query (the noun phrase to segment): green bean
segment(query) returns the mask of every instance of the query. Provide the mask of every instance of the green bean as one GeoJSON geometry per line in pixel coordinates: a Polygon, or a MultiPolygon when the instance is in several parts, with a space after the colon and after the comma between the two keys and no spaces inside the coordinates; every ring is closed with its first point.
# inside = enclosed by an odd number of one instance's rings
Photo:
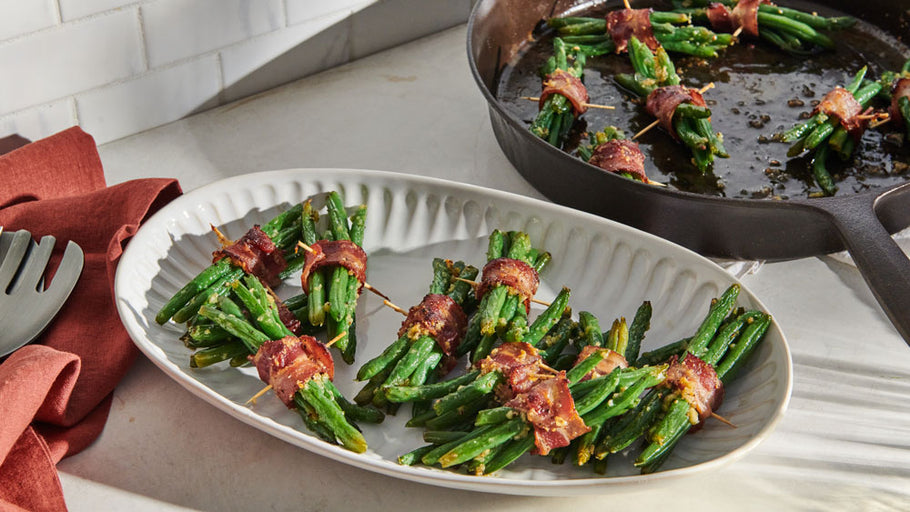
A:
{"type": "Polygon", "coordinates": [[[625,318],[615,319],[610,330],[606,333],[604,333],[604,337],[606,338],[605,347],[621,355],[625,354],[628,345],[629,331],[625,318]]]}
{"type": "Polygon", "coordinates": [[[592,346],[601,347],[604,345],[604,341],[599,322],[596,316],[592,313],[585,311],[580,311],[578,324],[581,331],[581,344],[579,350],[584,346],[592,346]]]}
{"type": "Polygon", "coordinates": [[[326,379],[322,382],[327,390],[328,390],[335,401],[340,407],[350,422],[360,422],[376,424],[381,423],[384,419],[385,415],[377,409],[368,407],[363,407],[348,401],[331,380],[326,379]]]}
{"type": "Polygon", "coordinates": [[[469,384],[475,380],[480,374],[479,370],[473,370],[465,374],[456,378],[432,384],[428,384],[417,386],[391,386],[384,388],[384,393],[389,401],[398,403],[419,400],[423,400],[439,398],[454,392],[461,386],[469,384]]]}
{"type": "Polygon", "coordinates": [[[205,326],[192,326],[188,328],[186,333],[180,338],[187,348],[204,348],[222,344],[227,341],[233,338],[228,332],[216,325],[207,325],[205,326]]]}
{"type": "MultiPolygon", "coordinates": [[[[460,357],[475,349],[479,343],[482,337],[480,330],[480,325],[481,315],[476,313],[469,319],[467,329],[463,340],[458,346],[455,351],[455,356],[460,357]]],[[[481,300],[481,306],[483,303],[481,300]]]]}
{"type": "Polygon", "coordinates": [[[673,121],[675,133],[681,142],[688,147],[694,149],[699,149],[704,150],[708,148],[708,138],[698,134],[693,129],[688,118],[679,116],[675,116],[673,121]]]}
{"type": "Polygon", "coordinates": [[[210,305],[202,305],[199,310],[199,314],[212,320],[221,327],[243,341],[247,347],[250,353],[256,353],[260,345],[266,341],[271,339],[266,335],[252,326],[249,322],[242,318],[227,314],[210,305]]]}
{"type": "Polygon", "coordinates": [[[535,444],[535,436],[529,433],[525,435],[508,441],[505,445],[490,461],[486,463],[483,472],[485,474],[491,474],[509,465],[522,455],[532,449],[535,444]]]}
{"type": "Polygon", "coordinates": [[[826,196],[830,196],[835,194],[837,190],[836,186],[831,175],[827,169],[826,164],[829,149],[829,145],[820,145],[816,151],[812,161],[812,170],[814,178],[826,196]]]}
{"type": "Polygon", "coordinates": [[[298,393],[314,410],[325,424],[332,430],[340,444],[347,449],[356,453],[366,452],[367,444],[361,433],[347,421],[344,412],[331,396],[330,392],[325,389],[323,381],[324,377],[318,375],[308,381],[298,393]]]}
{"type": "Polygon", "coordinates": [[[394,342],[387,347],[382,353],[366,363],[360,368],[355,379],[361,381],[368,380],[378,374],[387,367],[400,359],[408,350],[410,340],[406,334],[401,336],[394,342]]]}
{"type": "Polygon", "coordinates": [[[366,226],[366,217],[367,209],[365,205],[360,205],[351,217],[350,228],[350,239],[357,245],[362,247],[363,244],[366,226]]]}
{"type": "Polygon", "coordinates": [[[444,468],[462,463],[478,455],[482,452],[505,442],[529,427],[523,418],[513,418],[513,419],[494,427],[488,431],[476,437],[463,441],[439,458],[438,463],[444,468]]]}
{"type": "Polygon", "coordinates": [[[527,334],[523,340],[532,346],[536,346],[541,339],[559,322],[568,305],[570,290],[564,286],[551,303],[532,323],[527,334]]]}
{"type": "Polygon", "coordinates": [[[689,342],[686,350],[694,355],[700,357],[703,355],[707,345],[714,336],[721,323],[733,308],[741,288],[739,284],[734,283],[718,298],[713,300],[707,315],[700,325],[695,334],[689,342]]]}
{"type": "Polygon", "coordinates": [[[203,291],[193,297],[181,308],[172,315],[172,319],[177,323],[184,323],[197,314],[199,307],[211,299],[212,295],[223,295],[230,292],[230,284],[234,282],[244,274],[243,270],[239,268],[231,268],[227,273],[219,278],[203,291]]]}
{"type": "Polygon", "coordinates": [[[411,346],[403,357],[399,360],[386,380],[384,385],[391,386],[399,385],[405,383],[423,359],[426,358],[436,345],[435,340],[428,336],[420,336],[411,346]]]}
{"type": "Polygon", "coordinates": [[[437,368],[444,355],[438,345],[434,345],[431,349],[429,354],[419,363],[417,367],[408,379],[407,383],[412,386],[421,385],[425,383],[431,371],[437,368]]]}
{"type": "Polygon", "coordinates": [[[566,376],[570,385],[577,383],[600,363],[607,356],[607,352],[604,350],[596,350],[589,355],[583,360],[574,365],[572,369],[568,371],[566,376]]]}
{"type": "Polygon", "coordinates": [[[490,335],[495,333],[496,326],[498,325],[501,312],[509,295],[509,291],[507,287],[503,285],[496,285],[486,292],[481,300],[477,314],[481,315],[480,322],[480,333],[486,335],[490,335]]]}
{"type": "Polygon", "coordinates": [[[816,29],[827,30],[834,30],[848,28],[852,26],[856,23],[856,19],[849,16],[831,17],[827,18],[813,14],[806,13],[798,10],[767,4],[763,4],[759,6],[759,12],[764,12],[782,15],[792,19],[803,23],[816,29]]]}
{"type": "Polygon", "coordinates": [[[635,361],[635,366],[642,366],[656,364],[665,361],[674,355],[679,355],[685,352],[691,338],[685,338],[675,342],[665,345],[653,350],[644,353],[635,361]]]}
{"type": "Polygon", "coordinates": [[[504,422],[518,415],[520,413],[511,407],[503,406],[480,411],[475,419],[474,425],[477,426],[497,424],[504,422]]]}
{"type": "Polygon", "coordinates": [[[761,11],[757,14],[758,22],[761,26],[766,26],[784,32],[789,33],[806,41],[827,49],[833,49],[835,46],[833,41],[825,35],[819,33],[809,25],[796,20],[779,15],[761,11]]]}
{"type": "Polygon", "coordinates": [[[220,345],[195,351],[190,358],[190,368],[203,368],[239,356],[245,356],[249,354],[245,344],[240,340],[234,340],[220,345]]]}
{"type": "Polygon", "coordinates": [[[475,279],[479,272],[477,268],[467,264],[460,272],[458,276],[459,280],[453,280],[450,291],[446,294],[465,309],[465,305],[473,289],[471,283],[467,282],[475,279]]]}
{"type": "Polygon", "coordinates": [[[423,440],[426,442],[438,445],[462,440],[469,432],[442,430],[432,430],[423,432],[423,440]]]}
{"type": "MultiPolygon", "coordinates": [[[[462,407],[457,408],[424,420],[425,426],[431,429],[454,429],[455,425],[460,425],[468,429],[473,423],[475,416],[481,410],[489,407],[490,401],[488,397],[486,397],[470,402],[462,407]]],[[[411,426],[409,421],[408,426],[411,426]]]]}
{"type": "Polygon", "coordinates": [[[604,379],[596,388],[582,397],[575,400],[575,407],[578,414],[582,416],[586,414],[601,404],[608,396],[614,392],[619,384],[621,372],[619,368],[615,368],[610,374],[592,380],[604,379]]]}
{"type": "Polygon", "coordinates": [[[666,393],[662,390],[651,390],[636,409],[623,416],[617,428],[603,437],[598,444],[595,454],[596,458],[603,459],[607,454],[619,452],[627,447],[644,434],[646,430],[662,411],[662,400],[666,393]]]}
{"type": "Polygon", "coordinates": [[[627,388],[614,397],[602,403],[597,407],[582,417],[586,425],[590,426],[595,424],[599,424],[610,418],[620,415],[636,405],[642,392],[647,388],[656,384],[655,379],[643,378],[633,385],[627,388]]]}
{"type": "Polygon", "coordinates": [[[493,371],[480,376],[470,383],[452,393],[442,397],[438,401],[433,404],[433,408],[437,415],[453,410],[487,395],[493,392],[494,388],[502,382],[503,377],[498,371],[493,371]]]}
{"type": "Polygon", "coordinates": [[[403,465],[410,466],[415,464],[420,461],[420,459],[435,448],[435,445],[431,444],[432,445],[423,446],[418,448],[398,457],[397,461],[399,465],[403,465]]]}
{"type": "Polygon", "coordinates": [[[710,344],[702,360],[713,366],[717,365],[718,361],[724,356],[733,340],[738,336],[745,326],[764,316],[762,312],[754,310],[750,310],[737,315],[735,319],[722,327],[710,344]]]}
{"type": "Polygon", "coordinates": [[[650,321],[652,313],[652,309],[650,301],[644,301],[638,309],[629,328],[628,341],[624,355],[627,361],[633,362],[638,359],[640,350],[641,342],[643,341],[645,334],[650,329],[650,321]]]}
{"type": "Polygon", "coordinates": [[[771,323],[771,319],[770,315],[764,315],[763,317],[753,322],[746,327],[735,344],[731,345],[727,353],[717,366],[716,371],[717,375],[725,384],[729,383],[748,357],[763,338],[771,323]]]}
{"type": "Polygon", "coordinates": [[[475,429],[459,439],[455,440],[436,446],[421,457],[421,462],[426,465],[431,466],[437,464],[440,458],[451,450],[451,449],[468,440],[476,438],[483,435],[488,431],[492,430],[493,426],[488,426],[475,429]]]}

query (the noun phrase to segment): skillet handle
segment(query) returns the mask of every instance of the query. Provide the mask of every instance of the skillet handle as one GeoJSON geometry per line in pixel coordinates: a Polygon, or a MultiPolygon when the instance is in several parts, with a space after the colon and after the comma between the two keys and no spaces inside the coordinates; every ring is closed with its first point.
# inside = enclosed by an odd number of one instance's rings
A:
{"type": "Polygon", "coordinates": [[[853,196],[849,198],[833,198],[818,202],[815,206],[828,213],[858,269],[878,302],[900,335],[910,346],[910,259],[902,250],[882,224],[875,211],[876,202],[883,197],[869,194],[853,196]]]}

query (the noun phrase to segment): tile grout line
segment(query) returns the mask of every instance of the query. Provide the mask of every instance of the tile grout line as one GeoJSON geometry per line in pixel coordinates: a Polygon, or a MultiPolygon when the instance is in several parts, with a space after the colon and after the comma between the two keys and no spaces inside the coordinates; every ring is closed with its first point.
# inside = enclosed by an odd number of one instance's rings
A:
{"type": "Polygon", "coordinates": [[[146,33],[144,23],[144,19],[141,5],[137,4],[136,7],[136,18],[138,26],[138,32],[144,68],[146,72],[151,71],[148,45],[146,39],[146,33]]]}

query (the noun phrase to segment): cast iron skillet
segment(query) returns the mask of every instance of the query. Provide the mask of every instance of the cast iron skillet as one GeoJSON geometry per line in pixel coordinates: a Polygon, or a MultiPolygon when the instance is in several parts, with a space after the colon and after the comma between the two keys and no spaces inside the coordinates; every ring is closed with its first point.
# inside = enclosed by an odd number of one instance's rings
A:
{"type": "MultiPolygon", "coordinates": [[[[793,259],[848,250],[883,309],[904,339],[910,344],[910,260],[889,235],[910,225],[910,183],[825,198],[779,201],[708,196],[641,184],[603,171],[561,151],[532,135],[524,122],[508,112],[494,94],[499,76],[506,64],[526,45],[532,29],[542,20],[587,2],[568,0],[478,0],[468,23],[468,58],[474,78],[488,102],[493,131],[504,153],[525,179],[553,202],[594,213],[639,228],[709,256],[769,260],[793,259]]],[[[904,46],[910,42],[910,0],[832,0],[824,6],[854,15],[904,46]]],[[[793,6],[804,8],[808,4],[802,2],[793,6]]]]}

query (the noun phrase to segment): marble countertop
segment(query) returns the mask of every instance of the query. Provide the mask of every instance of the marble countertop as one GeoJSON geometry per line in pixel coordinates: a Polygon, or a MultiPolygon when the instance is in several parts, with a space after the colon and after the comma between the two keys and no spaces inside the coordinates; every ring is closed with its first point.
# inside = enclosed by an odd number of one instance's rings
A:
{"type": "MultiPolygon", "coordinates": [[[[788,338],[794,361],[793,395],[788,412],[772,435],[744,458],[719,471],[693,477],[660,489],[628,488],[609,495],[568,498],[538,498],[477,493],[418,484],[350,467],[288,444],[233,419],[193,396],[142,356],[116,391],[108,424],[99,439],[85,451],[58,464],[69,510],[393,510],[459,510],[536,511],[556,508],[660,507],[671,501],[681,510],[910,510],[910,349],[890,324],[855,268],[838,258],[822,257],[766,264],[741,280],[768,306],[788,338]]],[[[99,147],[109,185],[143,176],[177,177],[186,191],[225,177],[265,170],[310,167],[376,169],[443,178],[542,198],[510,165],[494,140],[484,99],[471,79],[465,50],[466,26],[461,26],[192,117],[99,147]]]]}

